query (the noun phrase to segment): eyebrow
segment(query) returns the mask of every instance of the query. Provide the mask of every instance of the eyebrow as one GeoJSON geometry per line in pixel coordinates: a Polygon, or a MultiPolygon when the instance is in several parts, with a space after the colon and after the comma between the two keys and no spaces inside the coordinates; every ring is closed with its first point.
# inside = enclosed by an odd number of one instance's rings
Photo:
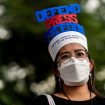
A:
{"type": "Polygon", "coordinates": [[[75,50],[75,52],[80,51],[85,51],[86,53],[86,50],[82,49],[79,49],[75,50]]]}
{"type": "MultiPolygon", "coordinates": [[[[83,49],[77,49],[73,52],[84,51],[86,50],[83,49]]],[[[60,55],[67,54],[69,54],[69,51],[65,51],[65,52],[60,53],[60,55]]]]}

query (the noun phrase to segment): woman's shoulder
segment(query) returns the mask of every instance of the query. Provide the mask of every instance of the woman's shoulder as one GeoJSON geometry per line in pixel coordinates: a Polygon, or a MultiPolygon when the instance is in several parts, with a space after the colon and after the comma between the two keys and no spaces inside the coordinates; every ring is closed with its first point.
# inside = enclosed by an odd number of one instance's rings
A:
{"type": "Polygon", "coordinates": [[[40,96],[36,96],[36,97],[32,99],[31,103],[28,105],[49,105],[48,102],[48,101],[45,95],[38,95],[40,96]]]}

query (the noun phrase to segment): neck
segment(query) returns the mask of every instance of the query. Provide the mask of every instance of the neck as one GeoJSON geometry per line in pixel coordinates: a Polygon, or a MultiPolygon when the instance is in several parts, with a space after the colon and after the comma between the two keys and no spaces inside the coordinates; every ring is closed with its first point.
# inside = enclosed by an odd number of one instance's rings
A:
{"type": "Polygon", "coordinates": [[[89,89],[88,88],[87,84],[85,84],[81,86],[74,86],[76,87],[72,86],[73,87],[68,86],[64,86],[63,91],[71,100],[87,100],[91,98],[89,89]]]}

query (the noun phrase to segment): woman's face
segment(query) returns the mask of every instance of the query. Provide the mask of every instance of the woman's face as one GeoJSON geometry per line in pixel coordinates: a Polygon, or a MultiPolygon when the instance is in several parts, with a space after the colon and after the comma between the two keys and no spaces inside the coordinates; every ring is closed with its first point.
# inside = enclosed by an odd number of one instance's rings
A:
{"type": "Polygon", "coordinates": [[[83,84],[87,83],[89,75],[89,74],[91,71],[94,65],[91,61],[92,60],[89,60],[87,51],[85,49],[82,45],[75,43],[70,44],[72,43],[68,44],[62,47],[58,53],[56,61],[57,65],[56,65],[57,67],[56,72],[55,72],[57,76],[61,78],[64,82],[64,84],[68,85],[69,86],[79,86],[83,84]],[[74,57],[77,59],[72,58],[74,57]],[[73,63],[74,62],[76,63],[73,63]],[[79,64],[81,65],[78,65],[79,64]]]}
{"type": "Polygon", "coordinates": [[[79,44],[75,43],[71,43],[69,44],[68,44],[62,47],[58,53],[58,55],[56,61],[57,63],[61,63],[66,60],[72,58],[70,57],[74,57],[81,60],[88,59],[88,57],[86,56],[88,56],[87,52],[83,46],[79,44]]]}

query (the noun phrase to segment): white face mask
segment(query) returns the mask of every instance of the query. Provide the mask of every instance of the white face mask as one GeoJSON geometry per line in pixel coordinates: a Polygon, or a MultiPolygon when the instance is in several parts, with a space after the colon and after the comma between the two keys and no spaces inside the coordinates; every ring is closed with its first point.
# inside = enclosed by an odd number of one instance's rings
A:
{"type": "Polygon", "coordinates": [[[75,58],[76,57],[71,57],[69,62],[67,61],[69,60],[67,60],[63,62],[62,62],[60,67],[58,67],[58,71],[59,69],[61,79],[63,80],[66,85],[71,86],[79,86],[87,82],[89,79],[90,68],[89,63],[87,60],[87,59],[81,61],[75,58]]]}

